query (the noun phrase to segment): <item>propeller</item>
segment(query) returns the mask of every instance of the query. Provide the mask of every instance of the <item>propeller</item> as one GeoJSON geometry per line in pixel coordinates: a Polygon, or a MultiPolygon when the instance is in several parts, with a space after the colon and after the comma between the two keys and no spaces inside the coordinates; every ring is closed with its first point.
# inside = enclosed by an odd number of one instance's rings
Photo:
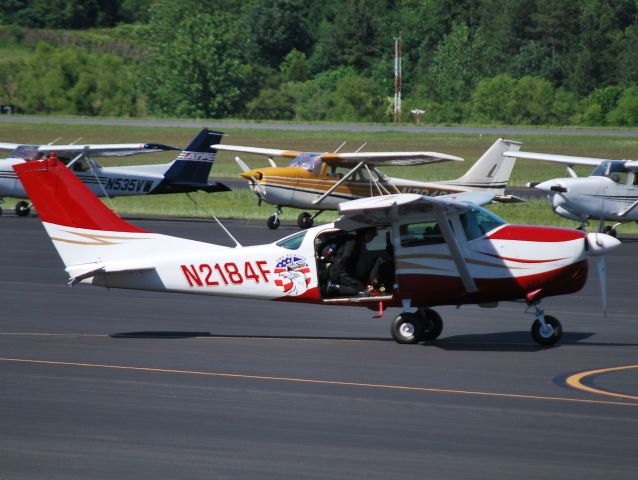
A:
{"type": "Polygon", "coordinates": [[[258,182],[254,175],[246,175],[246,173],[251,172],[251,170],[246,163],[241,160],[237,155],[234,160],[238,165],[244,174],[243,176],[250,180],[252,186],[257,189],[257,190],[261,196],[265,196],[266,194],[265,188],[258,182]]]}
{"type": "Polygon", "coordinates": [[[601,299],[605,317],[607,316],[607,290],[606,267],[605,255],[622,244],[616,237],[602,233],[594,232],[586,234],[586,241],[587,249],[590,255],[597,257],[597,267],[601,293],[601,299]]]}

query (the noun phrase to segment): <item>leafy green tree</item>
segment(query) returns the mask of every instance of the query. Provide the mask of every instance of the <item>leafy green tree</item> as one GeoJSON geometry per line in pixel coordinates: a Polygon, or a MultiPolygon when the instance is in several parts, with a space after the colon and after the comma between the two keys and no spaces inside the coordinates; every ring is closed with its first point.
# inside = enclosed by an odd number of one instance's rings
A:
{"type": "Polygon", "coordinates": [[[310,72],[307,59],[305,54],[295,49],[291,50],[281,64],[280,69],[285,81],[303,81],[308,80],[310,76],[310,72]]]}
{"type": "Polygon", "coordinates": [[[295,49],[301,52],[307,52],[311,45],[311,39],[308,33],[310,26],[307,22],[308,14],[308,2],[303,0],[252,0],[248,5],[240,21],[243,34],[247,44],[247,54],[253,54],[253,60],[257,59],[271,67],[277,67],[288,53],[295,49]]]}
{"type": "Polygon", "coordinates": [[[613,125],[627,126],[634,127],[638,126],[638,86],[634,86],[627,88],[619,99],[615,108],[609,112],[606,119],[608,124],[613,125]]]}
{"type": "Polygon", "coordinates": [[[512,122],[513,118],[512,103],[517,81],[505,74],[501,74],[494,77],[481,79],[472,93],[471,106],[471,118],[479,122],[489,122],[494,121],[506,123],[512,122]]]}
{"type": "Polygon", "coordinates": [[[437,49],[428,75],[426,79],[428,88],[434,101],[446,105],[445,121],[460,121],[464,114],[464,106],[476,84],[481,78],[490,74],[490,64],[484,60],[490,55],[488,46],[485,42],[480,31],[473,34],[467,25],[455,24],[450,33],[442,41],[437,49]]]}
{"type": "Polygon", "coordinates": [[[329,112],[329,119],[339,121],[380,121],[387,120],[386,113],[386,105],[385,96],[380,88],[373,80],[357,75],[350,75],[340,79],[337,83],[335,93],[335,105],[329,112]]]}
{"type": "Polygon", "coordinates": [[[286,120],[294,118],[294,110],[292,104],[292,99],[285,91],[266,88],[260,91],[258,96],[252,100],[247,105],[247,117],[255,119],[272,119],[286,120]]]}
{"type": "Polygon", "coordinates": [[[202,117],[208,118],[225,116],[240,109],[243,91],[246,87],[245,80],[249,74],[249,68],[241,62],[235,45],[233,25],[230,18],[220,12],[210,11],[209,5],[202,0],[187,0],[177,3],[167,0],[157,0],[150,24],[152,34],[149,39],[150,49],[142,82],[143,88],[149,99],[149,110],[153,113],[164,115],[202,117]]]}

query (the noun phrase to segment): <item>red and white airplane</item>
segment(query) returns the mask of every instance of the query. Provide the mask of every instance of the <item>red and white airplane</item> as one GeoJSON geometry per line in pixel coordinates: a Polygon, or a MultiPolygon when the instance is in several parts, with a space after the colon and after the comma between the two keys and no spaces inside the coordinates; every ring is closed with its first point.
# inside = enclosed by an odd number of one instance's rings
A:
{"type": "MultiPolygon", "coordinates": [[[[392,337],[400,343],[414,343],[436,339],[442,331],[442,319],[431,307],[442,305],[478,304],[489,308],[501,301],[521,301],[536,308],[532,334],[538,344],[551,345],[560,339],[563,330],[558,320],[544,313],[540,306],[542,298],[578,292],[586,283],[589,255],[599,256],[600,279],[604,279],[604,254],[617,247],[620,241],[606,234],[550,227],[510,225],[477,204],[491,201],[492,195],[478,192],[432,197],[415,194],[401,194],[360,199],[342,203],[338,221],[298,232],[272,244],[228,247],[149,232],[128,223],[113,213],[75,176],[58,160],[50,158],[16,165],[14,169],[36,207],[46,230],[63,261],[72,286],[80,282],[103,287],[237,297],[334,305],[351,305],[378,308],[381,316],[385,307],[400,307],[403,311],[391,322],[392,337]],[[352,234],[372,230],[378,234],[367,236],[357,249],[357,266],[384,263],[386,268],[372,290],[346,296],[335,290],[331,268],[339,263],[329,253],[352,234]]],[[[601,281],[604,307],[606,303],[606,285],[601,281]]],[[[368,282],[360,275],[362,286],[368,282]]]]}

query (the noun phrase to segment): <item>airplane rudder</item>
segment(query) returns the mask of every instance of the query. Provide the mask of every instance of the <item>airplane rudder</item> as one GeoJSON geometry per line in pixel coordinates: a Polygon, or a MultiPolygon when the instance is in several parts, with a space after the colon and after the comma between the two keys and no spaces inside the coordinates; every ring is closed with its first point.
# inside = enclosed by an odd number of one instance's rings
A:
{"type": "Polygon", "coordinates": [[[100,200],[58,159],[54,153],[45,159],[18,164],[13,167],[27,194],[43,222],[65,226],[95,230],[135,232],[145,232],[123,220],[113,212],[100,200]]]}

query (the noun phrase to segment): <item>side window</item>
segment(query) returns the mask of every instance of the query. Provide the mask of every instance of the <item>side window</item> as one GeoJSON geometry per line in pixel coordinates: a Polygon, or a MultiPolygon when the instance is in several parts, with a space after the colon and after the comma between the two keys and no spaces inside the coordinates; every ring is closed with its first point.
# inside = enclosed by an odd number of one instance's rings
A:
{"type": "Polygon", "coordinates": [[[285,238],[275,244],[281,247],[291,250],[297,250],[302,243],[306,233],[306,230],[301,232],[297,233],[285,238]]]}
{"type": "Polygon", "coordinates": [[[441,244],[445,242],[440,230],[440,228],[436,221],[431,221],[427,222],[424,222],[400,225],[400,243],[402,247],[409,247],[425,245],[441,244]]]}
{"type": "Polygon", "coordinates": [[[479,207],[473,207],[459,217],[466,237],[468,241],[482,236],[501,225],[505,223],[504,221],[492,213],[479,207]]]}

